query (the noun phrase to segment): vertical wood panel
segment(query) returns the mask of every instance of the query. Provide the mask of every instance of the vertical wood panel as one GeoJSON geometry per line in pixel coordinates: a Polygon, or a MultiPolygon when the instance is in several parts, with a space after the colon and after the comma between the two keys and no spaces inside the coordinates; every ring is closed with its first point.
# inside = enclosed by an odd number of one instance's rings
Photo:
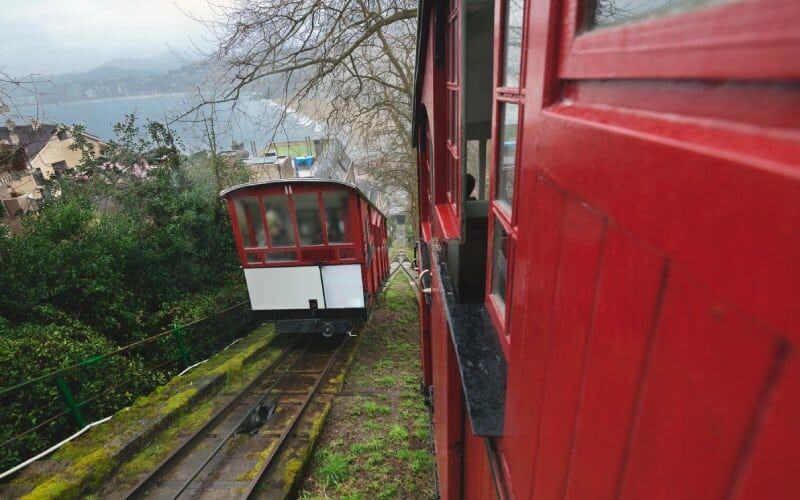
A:
{"type": "Polygon", "coordinates": [[[613,226],[609,226],[599,284],[594,326],[588,344],[567,485],[567,497],[573,499],[610,499],[614,497],[629,429],[633,414],[638,382],[647,345],[651,335],[665,269],[665,259],[630,235],[613,226]]]}
{"type": "Polygon", "coordinates": [[[742,476],[736,479],[736,489],[734,497],[738,500],[752,499],[791,500],[800,498],[800,479],[797,474],[800,461],[800,403],[797,398],[800,393],[800,362],[795,351],[791,353],[791,358],[784,362],[786,366],[775,382],[774,392],[765,402],[763,418],[759,419],[755,430],[755,444],[749,449],[745,449],[742,476]]]}
{"type": "Polygon", "coordinates": [[[538,457],[535,471],[534,498],[549,499],[562,497],[576,409],[586,341],[591,325],[598,272],[602,256],[604,225],[603,220],[576,200],[568,199],[565,207],[562,246],[554,310],[551,346],[548,355],[547,374],[539,437],[538,457]]]}
{"type": "Polygon", "coordinates": [[[462,438],[463,416],[461,387],[455,354],[450,338],[442,301],[439,290],[441,286],[437,270],[438,265],[433,264],[433,301],[431,329],[433,356],[434,400],[434,423],[441,498],[446,500],[460,498],[461,494],[463,442],[462,438]]]}
{"type": "Polygon", "coordinates": [[[465,425],[464,430],[464,485],[463,498],[469,500],[491,500],[495,498],[493,481],[484,438],[474,436],[469,425],[465,425]]]}
{"type": "Polygon", "coordinates": [[[642,394],[621,491],[622,499],[699,499],[722,498],[726,492],[740,452],[742,441],[760,404],[771,371],[776,361],[777,343],[772,333],[721,302],[719,298],[701,286],[684,270],[672,267],[650,363],[645,375],[642,394]]]}
{"type": "Polygon", "coordinates": [[[561,244],[562,224],[565,200],[564,194],[542,179],[537,179],[534,196],[519,201],[526,207],[530,207],[531,229],[518,235],[518,254],[530,258],[520,258],[515,265],[518,277],[514,281],[513,295],[520,299],[512,301],[513,335],[510,354],[504,437],[502,441],[511,477],[511,487],[516,498],[531,498],[537,433],[543,391],[547,351],[549,347],[550,323],[561,244]]]}

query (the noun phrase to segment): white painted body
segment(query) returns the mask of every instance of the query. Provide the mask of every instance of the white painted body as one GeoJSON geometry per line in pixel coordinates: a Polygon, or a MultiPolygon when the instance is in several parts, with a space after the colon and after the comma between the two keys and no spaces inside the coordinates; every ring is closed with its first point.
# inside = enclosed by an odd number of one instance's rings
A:
{"type": "Polygon", "coordinates": [[[360,264],[353,265],[329,266],[304,266],[261,268],[248,268],[244,269],[252,310],[304,310],[310,308],[309,300],[316,300],[318,309],[364,308],[364,296],[360,264]]]}
{"type": "Polygon", "coordinates": [[[353,308],[365,308],[361,269],[361,264],[348,264],[350,265],[322,266],[322,274],[323,286],[326,304],[326,308],[330,309],[353,308]]]}

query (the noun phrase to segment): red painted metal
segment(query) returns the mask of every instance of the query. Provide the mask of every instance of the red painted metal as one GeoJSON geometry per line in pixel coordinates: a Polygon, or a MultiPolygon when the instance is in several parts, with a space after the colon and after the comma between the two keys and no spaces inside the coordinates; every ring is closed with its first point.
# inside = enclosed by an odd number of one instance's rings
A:
{"type": "MultiPolygon", "coordinates": [[[[800,94],[800,3],[792,0],[746,0],[725,2],[592,31],[578,22],[587,18],[580,1],[526,0],[520,89],[501,88],[502,0],[496,4],[493,139],[498,144],[498,102],[517,102],[521,107],[513,215],[509,218],[490,200],[486,290],[491,290],[493,220],[499,220],[512,240],[505,315],[487,294],[486,305],[505,355],[508,367],[503,436],[493,441],[501,467],[492,468],[483,438],[474,436],[466,413],[442,300],[436,293],[441,280],[435,264],[429,327],[423,307],[419,334],[430,343],[438,469],[444,498],[492,498],[506,489],[513,498],[686,498],[800,498],[800,482],[793,468],[800,458],[800,361],[796,354],[800,337],[800,94]]],[[[421,81],[418,111],[425,114],[426,155],[420,158],[420,234],[427,242],[459,238],[460,215],[425,198],[448,168],[449,109],[445,68],[434,64],[435,16],[422,29],[430,39],[419,65],[421,81]]]]}
{"type": "Polygon", "coordinates": [[[440,494],[442,498],[458,498],[462,495],[463,438],[462,431],[464,423],[463,400],[460,388],[459,373],[454,348],[451,343],[441,295],[438,291],[441,285],[436,272],[432,278],[431,344],[432,348],[432,357],[435,361],[432,366],[433,370],[432,376],[434,389],[433,398],[434,424],[440,494]]]}

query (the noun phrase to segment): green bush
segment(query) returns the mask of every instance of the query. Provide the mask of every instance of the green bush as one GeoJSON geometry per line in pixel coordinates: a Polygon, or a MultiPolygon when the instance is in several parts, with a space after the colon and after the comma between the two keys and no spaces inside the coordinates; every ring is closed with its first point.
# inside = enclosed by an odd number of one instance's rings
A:
{"type": "MultiPolygon", "coordinates": [[[[24,217],[21,230],[12,235],[0,225],[0,364],[0,390],[167,330],[175,322],[186,324],[211,315],[212,319],[185,331],[186,341],[194,361],[199,361],[230,341],[240,327],[251,319],[249,308],[226,315],[212,314],[246,300],[246,289],[240,272],[228,218],[210,169],[225,167],[224,177],[229,183],[244,181],[240,165],[213,165],[201,155],[189,159],[182,155],[167,128],[150,122],[142,134],[132,115],[116,127],[119,138],[111,142],[103,156],[97,156],[82,139],[80,126],[74,129],[77,147],[83,154],[78,176],[53,178],[50,182],[51,197],[38,213],[24,217]],[[143,178],[126,169],[107,168],[108,162],[129,164],[143,158],[153,167],[143,178]]],[[[114,357],[71,373],[65,378],[78,401],[92,399],[84,410],[89,420],[106,416],[167,380],[181,365],[164,361],[179,354],[173,336],[166,336],[127,355],[114,357]]],[[[1,397],[0,444],[66,409],[53,380],[49,379],[1,397]]],[[[0,449],[0,471],[74,431],[75,424],[68,415],[0,449]]]]}

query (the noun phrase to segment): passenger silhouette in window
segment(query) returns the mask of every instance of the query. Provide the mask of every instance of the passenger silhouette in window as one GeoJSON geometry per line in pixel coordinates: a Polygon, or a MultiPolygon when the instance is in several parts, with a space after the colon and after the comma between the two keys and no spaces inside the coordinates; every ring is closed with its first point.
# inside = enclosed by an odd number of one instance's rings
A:
{"type": "Polygon", "coordinates": [[[476,182],[475,177],[467,172],[465,183],[466,183],[465,190],[465,196],[468,201],[476,201],[477,199],[473,194],[475,188],[476,182]]]}
{"type": "Polygon", "coordinates": [[[319,207],[316,193],[303,193],[294,195],[295,208],[299,235],[301,244],[310,245],[318,245],[323,243],[322,228],[320,220],[319,207]]]}

